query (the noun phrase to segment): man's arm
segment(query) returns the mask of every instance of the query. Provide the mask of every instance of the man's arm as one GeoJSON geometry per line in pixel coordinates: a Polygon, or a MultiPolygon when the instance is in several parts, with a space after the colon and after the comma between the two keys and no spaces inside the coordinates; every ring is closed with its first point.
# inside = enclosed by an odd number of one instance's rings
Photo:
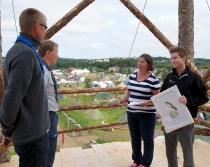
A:
{"type": "Polygon", "coordinates": [[[19,109],[21,105],[23,99],[27,92],[28,87],[30,84],[32,77],[34,64],[36,59],[34,60],[31,55],[31,52],[23,52],[25,53],[19,55],[10,62],[10,68],[8,74],[4,74],[4,75],[8,75],[7,78],[7,83],[6,88],[2,102],[1,109],[1,122],[3,131],[2,132],[6,137],[10,137],[14,128],[15,128],[16,120],[18,117],[19,109]]]}

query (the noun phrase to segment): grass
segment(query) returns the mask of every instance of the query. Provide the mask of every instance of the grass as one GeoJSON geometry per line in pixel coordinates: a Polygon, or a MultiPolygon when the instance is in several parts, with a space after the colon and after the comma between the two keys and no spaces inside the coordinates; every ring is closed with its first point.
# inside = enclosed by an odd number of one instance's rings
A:
{"type": "Polygon", "coordinates": [[[9,154],[9,158],[10,160],[13,155],[17,155],[15,151],[13,150],[14,151],[10,151],[9,154]]]}
{"type": "MultiPolygon", "coordinates": [[[[98,109],[105,118],[104,119],[94,120],[93,120],[87,117],[92,116],[90,115],[85,114],[85,111],[73,110],[75,111],[65,111],[66,114],[77,122],[83,127],[94,126],[99,126],[103,120],[106,123],[116,123],[121,115],[125,112],[126,108],[127,107],[123,107],[121,108],[108,108],[98,109]]],[[[58,113],[59,120],[59,124],[63,129],[74,128],[75,128],[72,124],[68,124],[67,118],[61,114],[63,113],[61,112],[58,113]]],[[[79,101],[84,105],[92,104],[92,99],[90,96],[86,96],[85,100],[84,97],[84,95],[80,95],[80,93],[77,97],[78,101],[79,101]]],[[[72,97],[70,96],[66,97],[68,98],[63,98],[59,100],[60,107],[61,106],[65,106],[71,101],[72,97]]],[[[102,101],[104,101],[103,99],[102,101]]]]}
{"type": "MultiPolygon", "coordinates": [[[[103,115],[105,117],[104,119],[94,120],[90,119],[85,112],[86,111],[78,111],[80,110],[74,111],[65,111],[66,114],[77,122],[83,127],[97,126],[101,125],[102,120],[106,123],[114,123],[118,122],[120,116],[126,111],[126,107],[121,107],[123,108],[108,108],[98,109],[103,115]]],[[[88,130],[88,134],[98,136],[97,143],[106,143],[118,141],[130,141],[130,137],[129,130],[124,130],[118,129],[114,127],[113,126],[114,132],[110,131],[107,127],[107,130],[103,130],[97,129],[89,131],[88,130]]],[[[76,127],[72,124],[68,124],[68,122],[66,117],[62,115],[61,111],[59,114],[58,112],[59,121],[59,125],[64,129],[73,129],[76,127]]],[[[92,98],[87,96],[84,100],[84,95],[78,94],[77,99],[84,105],[92,104],[92,98]]],[[[60,99],[60,105],[64,106],[70,102],[72,98],[73,97],[69,96],[66,98],[60,99]]],[[[156,130],[159,131],[160,127],[160,126],[156,125],[156,130]]],[[[106,99],[100,100],[102,99],[96,99],[99,101],[106,101],[106,99]]],[[[115,96],[115,94],[112,95],[115,96]]]]}

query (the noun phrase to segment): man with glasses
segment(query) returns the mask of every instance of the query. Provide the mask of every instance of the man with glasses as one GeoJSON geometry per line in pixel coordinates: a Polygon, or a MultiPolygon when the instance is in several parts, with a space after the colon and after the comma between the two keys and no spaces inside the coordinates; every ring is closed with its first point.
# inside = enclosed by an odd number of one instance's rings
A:
{"type": "Polygon", "coordinates": [[[47,163],[49,142],[49,135],[48,133],[50,125],[49,118],[48,105],[46,93],[44,86],[44,69],[40,58],[36,50],[43,40],[46,32],[47,24],[45,15],[41,12],[32,8],[28,8],[22,12],[19,18],[19,23],[21,31],[19,36],[17,38],[15,43],[7,53],[4,60],[4,87],[5,91],[1,106],[0,115],[0,119],[2,126],[1,140],[0,145],[5,145],[4,141],[11,140],[14,145],[14,149],[19,156],[19,166],[24,167],[46,167],[47,163]],[[2,134],[6,137],[7,140],[3,140],[2,134]]]}

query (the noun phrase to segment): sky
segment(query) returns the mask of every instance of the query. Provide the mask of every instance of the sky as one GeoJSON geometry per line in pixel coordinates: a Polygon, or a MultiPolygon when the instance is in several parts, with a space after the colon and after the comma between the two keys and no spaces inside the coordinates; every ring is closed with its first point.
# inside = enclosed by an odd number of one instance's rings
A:
{"type": "MultiPolygon", "coordinates": [[[[139,57],[142,53],[147,53],[154,57],[170,57],[168,50],[159,41],[119,0],[95,0],[64,27],[50,39],[59,44],[59,57],[63,58],[86,59],[98,59],[122,57],[139,57]],[[139,22],[140,22],[139,28],[134,42],[135,35],[139,22]],[[133,40],[134,41],[133,48],[132,46],[133,40]]],[[[53,25],[83,0],[1,0],[1,20],[2,50],[2,55],[5,56],[10,47],[11,47],[20,31],[19,26],[19,16],[22,11],[27,8],[35,8],[44,13],[47,18],[47,26],[50,27],[53,25]]],[[[130,1],[159,29],[172,44],[177,45],[178,43],[178,0],[132,0],[130,1]]],[[[195,53],[194,58],[205,58],[210,59],[210,11],[207,3],[208,0],[194,0],[194,47],[195,53]]]]}

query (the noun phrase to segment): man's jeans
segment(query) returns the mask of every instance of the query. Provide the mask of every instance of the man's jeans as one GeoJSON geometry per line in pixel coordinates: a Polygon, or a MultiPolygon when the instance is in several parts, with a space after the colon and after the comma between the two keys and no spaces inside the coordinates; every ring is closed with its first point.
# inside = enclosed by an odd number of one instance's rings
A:
{"type": "Polygon", "coordinates": [[[166,150],[166,154],[168,161],[168,167],[178,167],[177,149],[178,141],[180,142],[182,149],[184,161],[183,163],[183,167],[194,167],[193,147],[194,137],[194,124],[191,124],[173,131],[169,133],[167,133],[164,131],[165,140],[166,150]]]}
{"type": "Polygon", "coordinates": [[[36,141],[32,143],[26,145],[20,146],[14,146],[15,150],[19,157],[19,167],[46,167],[47,165],[48,152],[49,144],[49,135],[47,132],[43,137],[36,141]]]}
{"type": "Polygon", "coordinates": [[[57,139],[58,135],[57,130],[58,121],[58,117],[56,113],[57,112],[50,111],[49,113],[51,125],[50,124],[49,135],[49,147],[48,158],[47,167],[52,167],[53,165],[54,160],[55,156],[56,149],[57,145],[57,139]]]}

